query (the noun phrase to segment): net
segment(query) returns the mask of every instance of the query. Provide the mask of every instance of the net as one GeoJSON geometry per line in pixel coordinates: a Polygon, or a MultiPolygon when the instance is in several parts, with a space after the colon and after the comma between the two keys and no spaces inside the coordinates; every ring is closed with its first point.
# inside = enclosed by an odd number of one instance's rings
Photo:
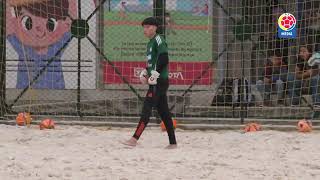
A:
{"type": "Polygon", "coordinates": [[[2,33],[1,56],[3,60],[0,81],[2,89],[1,100],[2,116],[8,116],[27,111],[34,115],[40,115],[56,117],[69,116],[74,117],[97,117],[121,120],[139,116],[146,91],[148,87],[140,83],[139,74],[146,66],[146,45],[149,40],[144,37],[141,23],[144,18],[155,15],[161,24],[157,32],[164,37],[168,46],[170,59],[169,72],[170,87],[168,94],[169,106],[174,116],[184,119],[191,117],[232,119],[281,119],[318,118],[318,82],[319,78],[318,61],[319,24],[320,20],[319,5],[318,1],[284,0],[275,1],[271,0],[261,1],[244,0],[240,1],[224,0],[177,0],[173,1],[155,0],[8,0],[2,4],[6,11],[0,18],[6,26],[6,32],[2,33]],[[314,62],[311,66],[307,62],[311,58],[314,62]]]}

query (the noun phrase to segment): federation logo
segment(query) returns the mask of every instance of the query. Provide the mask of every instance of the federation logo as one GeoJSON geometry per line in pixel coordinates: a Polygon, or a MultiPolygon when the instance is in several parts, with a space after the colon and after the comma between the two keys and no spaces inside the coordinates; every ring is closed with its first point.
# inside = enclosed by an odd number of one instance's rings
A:
{"type": "Polygon", "coordinates": [[[291,14],[289,13],[285,13],[281,15],[278,20],[278,24],[281,29],[285,31],[290,31],[295,28],[296,24],[296,18],[291,14]]]}
{"type": "Polygon", "coordinates": [[[283,13],[278,19],[278,37],[281,38],[296,38],[296,26],[297,22],[295,17],[292,14],[288,13],[283,13]]]}

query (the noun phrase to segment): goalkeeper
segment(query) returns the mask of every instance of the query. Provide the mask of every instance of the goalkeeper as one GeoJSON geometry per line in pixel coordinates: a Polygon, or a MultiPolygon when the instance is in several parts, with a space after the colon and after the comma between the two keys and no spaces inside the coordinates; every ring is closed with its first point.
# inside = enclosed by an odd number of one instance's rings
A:
{"type": "Polygon", "coordinates": [[[140,77],[140,81],[144,84],[148,84],[149,88],[145,98],[141,115],[140,120],[137,127],[135,132],[132,138],[123,143],[130,146],[136,146],[137,142],[148,123],[152,111],[152,107],[156,107],[158,112],[166,127],[167,133],[169,137],[169,144],[166,148],[171,149],[177,147],[174,129],[173,124],[169,110],[168,105],[167,98],[166,94],[169,86],[168,73],[168,64],[169,62],[167,45],[165,41],[161,36],[156,33],[158,26],[159,25],[156,18],[152,17],[147,17],[142,23],[143,28],[145,36],[150,39],[147,45],[147,67],[141,72],[140,77]]]}

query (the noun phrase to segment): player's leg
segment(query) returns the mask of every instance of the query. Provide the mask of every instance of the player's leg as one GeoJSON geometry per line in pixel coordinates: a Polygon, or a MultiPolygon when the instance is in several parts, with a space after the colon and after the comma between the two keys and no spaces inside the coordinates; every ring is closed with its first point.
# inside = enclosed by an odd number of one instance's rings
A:
{"type": "Polygon", "coordinates": [[[145,128],[149,122],[152,110],[153,103],[152,98],[148,97],[146,97],[140,117],[140,120],[137,127],[135,132],[133,136],[135,138],[138,140],[140,137],[145,128]]]}
{"type": "Polygon", "coordinates": [[[173,123],[171,116],[171,114],[168,107],[167,96],[165,95],[161,95],[159,98],[157,109],[160,116],[166,128],[167,133],[169,138],[169,143],[171,144],[167,147],[176,147],[176,139],[174,130],[173,123]]]}
{"type": "Polygon", "coordinates": [[[131,146],[136,146],[137,142],[144,130],[148,123],[150,119],[151,114],[153,105],[153,101],[152,96],[150,98],[150,93],[152,93],[151,89],[149,89],[147,93],[147,95],[144,101],[143,108],[140,116],[140,120],[138,124],[134,134],[133,134],[132,138],[127,141],[123,142],[125,144],[131,146]]]}

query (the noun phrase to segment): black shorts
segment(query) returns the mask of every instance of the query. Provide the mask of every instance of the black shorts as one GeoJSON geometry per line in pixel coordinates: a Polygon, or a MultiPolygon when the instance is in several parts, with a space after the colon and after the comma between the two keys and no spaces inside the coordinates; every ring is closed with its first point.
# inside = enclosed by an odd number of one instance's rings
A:
{"type": "Polygon", "coordinates": [[[151,85],[150,84],[149,89],[147,94],[152,93],[153,97],[158,97],[165,96],[169,87],[169,80],[167,79],[163,79],[159,78],[156,85],[151,85]]]}

